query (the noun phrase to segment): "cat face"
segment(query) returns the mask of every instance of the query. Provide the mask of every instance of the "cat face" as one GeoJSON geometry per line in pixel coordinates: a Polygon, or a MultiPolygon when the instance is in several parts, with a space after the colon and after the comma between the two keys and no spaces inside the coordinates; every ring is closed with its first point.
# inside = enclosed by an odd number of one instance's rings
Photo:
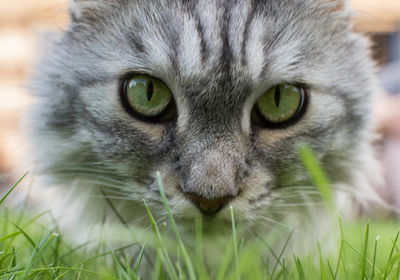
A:
{"type": "MultiPolygon", "coordinates": [[[[141,205],[144,198],[158,216],[165,216],[155,177],[156,171],[160,172],[172,211],[180,225],[190,227],[193,219],[202,215],[207,219],[210,228],[230,223],[229,205],[233,207],[239,223],[251,226],[270,226],[289,212],[304,212],[304,205],[316,203],[318,195],[300,161],[297,150],[300,143],[308,143],[331,177],[331,183],[353,185],[353,175],[363,168],[360,155],[366,147],[366,120],[369,98],[374,89],[374,76],[365,40],[351,32],[349,19],[345,11],[337,9],[339,2],[312,0],[276,1],[215,1],[207,0],[185,1],[93,1],[72,1],[71,6],[72,22],[46,55],[32,86],[38,97],[38,102],[33,111],[33,127],[39,164],[43,172],[67,189],[74,183],[80,189],[103,190],[119,204],[121,200],[132,205],[141,205]],[[289,103],[283,113],[273,116],[271,107],[289,103]]],[[[135,211],[126,211],[127,217],[135,217],[135,211]]]]}

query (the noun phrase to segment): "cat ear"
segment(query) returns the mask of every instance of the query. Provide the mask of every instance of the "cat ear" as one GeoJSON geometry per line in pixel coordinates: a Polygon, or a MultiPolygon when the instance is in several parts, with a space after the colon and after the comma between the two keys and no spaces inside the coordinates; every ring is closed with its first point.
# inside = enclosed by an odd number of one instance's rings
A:
{"type": "Polygon", "coordinates": [[[99,0],[69,0],[69,7],[71,18],[74,21],[79,21],[92,14],[92,15],[103,8],[107,3],[107,1],[99,0]]]}
{"type": "Polygon", "coordinates": [[[72,21],[80,21],[78,20],[82,18],[82,10],[86,7],[84,7],[87,2],[89,1],[81,0],[70,0],[69,3],[69,8],[70,14],[72,21]]]}
{"type": "Polygon", "coordinates": [[[331,11],[340,11],[349,10],[350,8],[350,0],[329,0],[333,5],[333,10],[331,11]]]}

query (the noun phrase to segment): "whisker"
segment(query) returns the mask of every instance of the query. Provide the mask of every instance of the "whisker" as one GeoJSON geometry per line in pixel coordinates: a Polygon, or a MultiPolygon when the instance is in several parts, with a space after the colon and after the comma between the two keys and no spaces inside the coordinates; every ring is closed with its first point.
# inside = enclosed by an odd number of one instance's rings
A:
{"type": "Polygon", "coordinates": [[[311,198],[321,198],[320,193],[318,192],[315,192],[311,193],[296,193],[288,194],[274,195],[270,197],[278,199],[283,199],[288,200],[292,198],[302,198],[306,195],[307,195],[311,198]]]}
{"type": "Polygon", "coordinates": [[[112,189],[123,190],[125,189],[124,186],[120,186],[106,183],[106,182],[91,180],[79,180],[77,181],[86,185],[86,186],[95,188],[99,187],[103,187],[112,189]]]}
{"type": "Polygon", "coordinates": [[[254,224],[255,223],[260,226],[261,226],[270,230],[276,230],[283,233],[285,230],[285,233],[287,229],[290,229],[286,226],[282,226],[276,227],[277,223],[279,223],[280,222],[275,222],[275,223],[270,220],[268,220],[264,219],[264,221],[257,219],[258,220],[254,220],[254,224]]]}
{"type": "Polygon", "coordinates": [[[272,208],[273,209],[268,209],[268,213],[277,214],[285,215],[285,216],[289,215],[302,216],[305,214],[300,211],[295,211],[291,212],[287,211],[281,211],[275,210],[272,208]]]}
{"type": "Polygon", "coordinates": [[[313,202],[307,203],[301,202],[303,203],[287,203],[275,204],[272,206],[277,207],[304,207],[320,205],[326,205],[326,203],[322,202],[313,202]]]}

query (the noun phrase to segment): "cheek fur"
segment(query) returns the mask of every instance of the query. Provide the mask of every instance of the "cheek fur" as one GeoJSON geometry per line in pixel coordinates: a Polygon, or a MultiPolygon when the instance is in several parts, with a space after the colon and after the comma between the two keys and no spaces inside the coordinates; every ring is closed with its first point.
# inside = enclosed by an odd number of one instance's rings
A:
{"type": "Polygon", "coordinates": [[[257,128],[256,133],[261,145],[272,146],[279,144],[286,139],[292,139],[297,137],[299,141],[305,141],[303,137],[309,133],[317,130],[321,133],[334,129],[336,124],[343,122],[347,118],[344,104],[341,98],[327,94],[316,92],[311,92],[309,98],[306,112],[298,122],[291,126],[281,129],[271,129],[257,128]]]}
{"type": "MultiPolygon", "coordinates": [[[[86,113],[93,117],[93,119],[106,123],[117,122],[126,127],[129,127],[146,136],[150,140],[156,142],[160,142],[163,138],[166,132],[166,129],[164,125],[155,123],[146,123],[135,118],[126,112],[122,106],[121,98],[119,92],[118,82],[111,82],[107,83],[103,83],[90,87],[82,89],[80,93],[81,99],[85,108],[86,113]]],[[[125,136],[129,138],[129,134],[125,136]]]]}

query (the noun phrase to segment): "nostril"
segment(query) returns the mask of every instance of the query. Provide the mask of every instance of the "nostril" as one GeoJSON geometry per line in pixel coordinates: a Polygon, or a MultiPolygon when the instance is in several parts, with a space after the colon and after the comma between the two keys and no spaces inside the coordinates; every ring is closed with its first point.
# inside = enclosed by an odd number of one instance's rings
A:
{"type": "Polygon", "coordinates": [[[227,204],[234,198],[230,196],[228,197],[219,198],[215,199],[209,199],[199,196],[192,194],[186,194],[186,197],[194,203],[204,215],[211,216],[215,215],[218,212],[227,204]]]}

